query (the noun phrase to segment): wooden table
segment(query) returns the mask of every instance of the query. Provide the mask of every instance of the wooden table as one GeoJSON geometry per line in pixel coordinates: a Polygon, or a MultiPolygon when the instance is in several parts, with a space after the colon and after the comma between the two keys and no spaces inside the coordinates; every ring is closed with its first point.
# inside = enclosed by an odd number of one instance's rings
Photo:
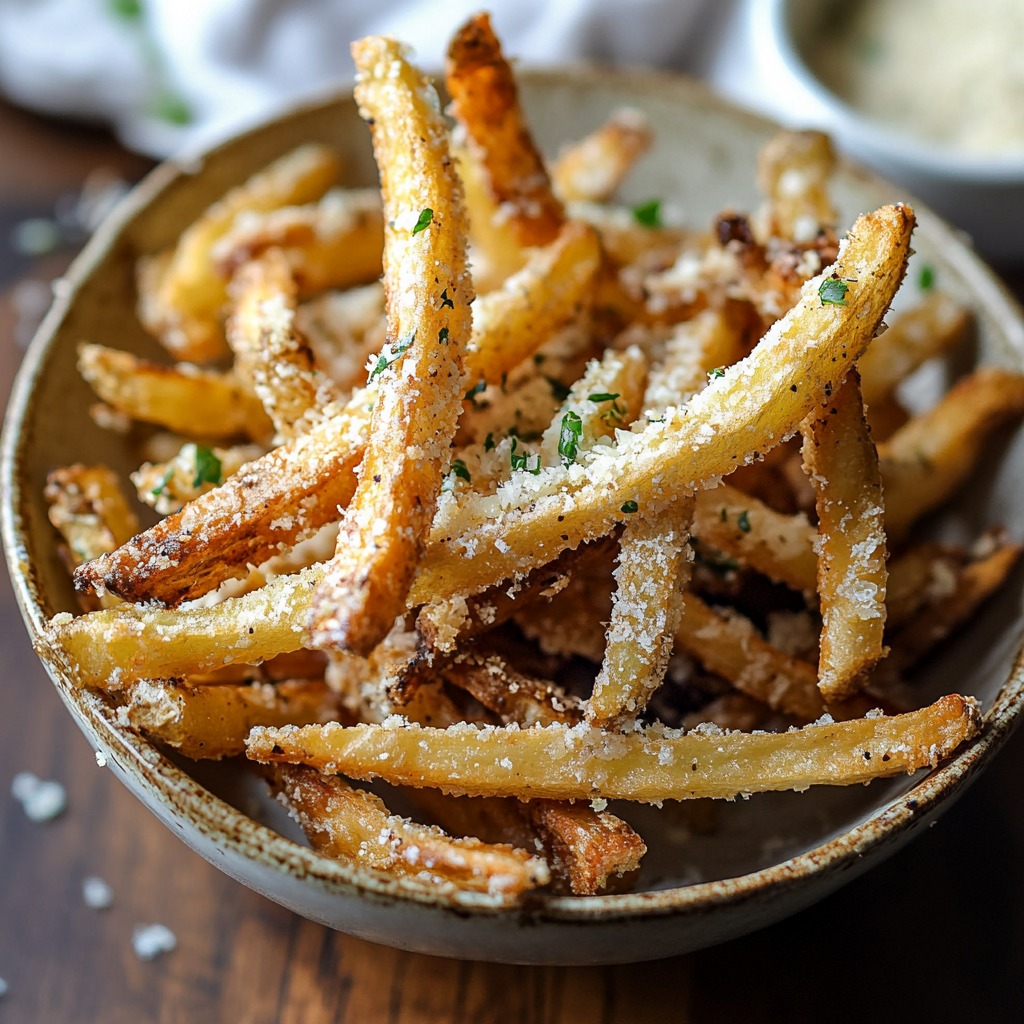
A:
{"type": "MultiPolygon", "coordinates": [[[[603,968],[522,968],[438,959],[384,948],[311,924],[231,881],[181,844],[97,762],[33,656],[5,574],[0,584],[0,971],[9,988],[0,1001],[0,1021],[7,1022],[260,1022],[496,1022],[813,1021],[859,1021],[874,1017],[915,1021],[1011,1021],[1024,1013],[1024,734],[1017,734],[985,777],[931,830],[889,861],[813,908],[762,932],[706,951],[655,963],[603,968]],[[30,823],[9,789],[19,770],[62,781],[68,792],[68,811],[53,823],[30,823]],[[142,962],[131,951],[132,928],[146,922],[163,922],[177,935],[178,949],[154,961],[142,962]],[[114,888],[113,907],[95,911],[82,902],[82,880],[98,874],[114,888]]],[[[14,254],[6,237],[11,225],[30,215],[50,214],[59,195],[75,191],[98,164],[135,179],[148,167],[101,132],[49,121],[0,106],[0,402],[5,400],[20,353],[12,342],[15,319],[11,286],[26,275],[45,280],[61,270],[67,257],[60,254],[29,264],[14,254]]]]}

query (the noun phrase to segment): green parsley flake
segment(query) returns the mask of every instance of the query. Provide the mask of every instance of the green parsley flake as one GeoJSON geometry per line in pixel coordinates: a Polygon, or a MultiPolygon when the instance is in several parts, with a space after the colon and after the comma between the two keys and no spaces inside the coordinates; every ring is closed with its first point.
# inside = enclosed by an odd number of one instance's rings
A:
{"type": "Polygon", "coordinates": [[[661,226],[661,214],[662,204],[660,200],[656,199],[651,199],[634,207],[632,210],[633,217],[640,225],[650,228],[656,228],[661,226]]]}
{"type": "Polygon", "coordinates": [[[621,507],[621,512],[629,514],[636,513],[638,510],[638,501],[630,499],[623,503],[621,507]]]}
{"type": "Polygon", "coordinates": [[[741,532],[746,533],[750,533],[751,527],[748,511],[744,509],[737,518],[737,525],[741,532]]]}
{"type": "Polygon", "coordinates": [[[454,309],[454,303],[448,294],[447,289],[443,289],[441,297],[441,303],[440,308],[449,308],[454,309]]]}
{"type": "Polygon", "coordinates": [[[449,328],[446,326],[440,329],[438,333],[438,340],[439,344],[447,345],[449,342],[449,328]]]}
{"type": "Polygon", "coordinates": [[[461,479],[467,483],[471,482],[471,475],[464,461],[460,459],[454,459],[451,465],[449,472],[442,483],[441,489],[442,493],[450,493],[454,491],[456,479],[461,479]]]}
{"type": "Polygon", "coordinates": [[[426,229],[431,223],[433,215],[433,210],[429,208],[425,208],[421,212],[415,225],[412,230],[413,236],[426,229]]]}
{"type": "Polygon", "coordinates": [[[574,462],[577,456],[579,443],[583,430],[581,417],[571,410],[566,412],[562,418],[558,446],[558,451],[564,464],[568,465],[574,462]]]}
{"type": "Polygon", "coordinates": [[[725,376],[725,370],[721,367],[714,367],[707,375],[709,380],[713,380],[721,378],[725,376]]]}
{"type": "Polygon", "coordinates": [[[488,432],[484,440],[483,445],[484,451],[488,452],[494,449],[496,446],[492,432],[488,432]]]}
{"type": "Polygon", "coordinates": [[[935,273],[934,268],[930,265],[926,264],[921,267],[918,280],[919,289],[924,292],[930,291],[934,287],[935,281],[935,273]]]}
{"type": "Polygon", "coordinates": [[[205,483],[217,485],[221,483],[222,475],[222,463],[219,457],[209,447],[197,445],[195,451],[195,473],[192,483],[193,488],[199,487],[205,483]]]}
{"type": "Polygon", "coordinates": [[[174,474],[174,467],[172,463],[167,469],[154,488],[150,492],[151,496],[155,497],[159,497],[163,494],[167,493],[167,487],[171,480],[174,474]]]}
{"type": "Polygon", "coordinates": [[[469,401],[475,406],[480,405],[477,401],[477,396],[483,392],[486,388],[486,383],[482,378],[466,392],[464,398],[469,401]]]}
{"type": "Polygon", "coordinates": [[[367,379],[372,380],[390,366],[394,364],[399,356],[405,353],[411,346],[416,337],[414,331],[406,335],[390,352],[386,347],[379,356],[376,364],[367,379]]]}
{"type": "Polygon", "coordinates": [[[602,392],[598,393],[594,393],[588,396],[588,400],[597,403],[609,401],[614,401],[621,395],[618,393],[613,393],[602,392]]]}
{"type": "Polygon", "coordinates": [[[535,475],[540,474],[540,456],[526,451],[517,451],[518,445],[518,439],[513,435],[510,453],[510,461],[511,469],[515,471],[527,471],[535,475]]]}
{"type": "Polygon", "coordinates": [[[846,295],[850,286],[845,282],[836,278],[826,278],[819,287],[818,293],[823,306],[827,304],[842,306],[846,305],[846,295]]]}

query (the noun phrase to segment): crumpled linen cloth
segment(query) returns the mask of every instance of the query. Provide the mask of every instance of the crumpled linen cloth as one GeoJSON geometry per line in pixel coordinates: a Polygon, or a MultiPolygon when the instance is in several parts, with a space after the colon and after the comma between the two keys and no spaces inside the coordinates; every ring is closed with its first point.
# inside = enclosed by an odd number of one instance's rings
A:
{"type": "Polygon", "coordinates": [[[587,60],[616,64],[698,69],[732,0],[494,0],[485,5],[478,0],[117,0],[0,0],[0,88],[13,102],[44,112],[109,122],[126,146],[157,157],[205,145],[307,97],[352,82],[351,40],[370,34],[389,34],[410,44],[424,69],[440,70],[449,36],[468,15],[486,6],[506,53],[525,65],[587,60]]]}

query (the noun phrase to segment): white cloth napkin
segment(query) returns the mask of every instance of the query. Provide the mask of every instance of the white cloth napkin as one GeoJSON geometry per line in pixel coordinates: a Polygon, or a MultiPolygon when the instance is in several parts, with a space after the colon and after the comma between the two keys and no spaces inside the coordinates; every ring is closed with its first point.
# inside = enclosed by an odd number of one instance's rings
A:
{"type": "MultiPolygon", "coordinates": [[[[301,98],[352,81],[349,41],[370,34],[390,34],[410,44],[422,67],[439,69],[450,34],[466,16],[482,8],[479,0],[246,0],[0,0],[0,87],[13,101],[41,111],[109,121],[126,145],[158,157],[213,141],[301,98]]],[[[546,64],[584,59],[620,64],[662,66],[688,70],[699,67],[732,0],[494,0],[486,5],[506,53],[526,64],[546,64]]]]}

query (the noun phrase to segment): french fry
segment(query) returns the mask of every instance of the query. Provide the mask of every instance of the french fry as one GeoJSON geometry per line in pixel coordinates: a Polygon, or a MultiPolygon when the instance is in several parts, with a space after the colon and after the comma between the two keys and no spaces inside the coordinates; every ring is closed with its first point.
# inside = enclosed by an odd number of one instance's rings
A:
{"type": "Polygon", "coordinates": [[[766,238],[773,235],[799,242],[810,241],[825,226],[835,226],[837,217],[830,193],[830,183],[836,159],[829,136],[819,131],[783,131],[774,136],[759,154],[757,171],[759,187],[766,198],[766,208],[762,213],[763,224],[762,233],[766,238]]]}
{"type": "Polygon", "coordinates": [[[380,277],[383,242],[383,225],[379,192],[373,188],[329,191],[317,204],[279,209],[238,217],[232,228],[214,247],[214,259],[219,275],[229,281],[241,266],[273,249],[281,252],[300,297],[310,296],[329,289],[342,289],[371,283],[380,277]]]}
{"type": "Polygon", "coordinates": [[[490,897],[494,905],[514,904],[525,891],[547,883],[550,873],[542,859],[511,847],[486,844],[474,839],[453,839],[434,827],[424,826],[392,814],[378,796],[351,786],[344,780],[293,767],[277,767],[271,777],[272,787],[306,832],[314,849],[322,854],[435,894],[465,892],[490,897]]]}
{"type": "Polygon", "coordinates": [[[176,433],[202,440],[245,437],[255,440],[268,439],[272,431],[271,425],[258,399],[231,373],[201,369],[188,363],[166,366],[100,344],[84,343],[79,346],[78,368],[82,375],[101,399],[119,412],[141,421],[159,425],[176,433]]]}
{"type": "Polygon", "coordinates": [[[334,720],[339,717],[338,698],[322,680],[297,680],[272,683],[198,685],[189,682],[142,680],[131,686],[122,712],[128,723],[152,739],[173,748],[188,758],[214,760],[244,754],[246,736],[254,725],[306,724],[334,720]]]}
{"type": "Polygon", "coordinates": [[[964,306],[946,293],[938,290],[929,293],[916,305],[893,317],[888,329],[877,338],[858,361],[864,402],[869,409],[884,402],[892,396],[900,382],[925,361],[950,349],[963,340],[971,329],[972,317],[964,306]]]}
{"type": "Polygon", "coordinates": [[[748,793],[805,788],[812,785],[848,785],[936,766],[980,730],[981,718],[976,700],[953,693],[918,711],[811,725],[784,733],[723,733],[719,730],[680,732],[656,727],[613,736],[590,727],[554,725],[527,729],[478,727],[465,724],[441,730],[410,725],[388,728],[373,725],[254,728],[247,742],[248,757],[263,763],[298,763],[359,778],[383,778],[394,784],[435,787],[451,793],[486,796],[508,795],[567,800],[623,799],[641,802],[702,798],[731,798],[748,793]]]}
{"type": "Polygon", "coordinates": [[[389,358],[380,357],[381,378],[357,488],[342,520],[336,554],[316,592],[312,614],[314,644],[367,654],[386,634],[405,607],[407,591],[435,506],[462,402],[462,353],[469,342],[473,293],[466,263],[466,232],[460,187],[451,166],[446,133],[431,85],[404,58],[399,43],[371,37],[352,47],[358,73],[356,95],[362,114],[373,127],[374,146],[381,175],[386,227],[384,256],[389,358]]]}
{"type": "Polygon", "coordinates": [[[893,206],[859,219],[852,229],[843,253],[834,267],[805,285],[800,302],[770,330],[751,354],[693,398],[685,408],[620,441],[601,463],[590,462],[587,474],[572,467],[547,469],[510,489],[505,505],[500,495],[465,501],[456,518],[435,525],[409,596],[414,606],[437,594],[472,594],[505,578],[517,577],[583,541],[606,533],[636,509],[652,515],[670,501],[751,460],[793,432],[828,384],[835,384],[870,342],[904,273],[913,214],[906,206],[893,206]],[[818,292],[830,281],[852,281],[844,305],[824,304],[818,292]],[[486,550],[486,558],[471,555],[486,550]]]}
{"type": "Polygon", "coordinates": [[[207,209],[181,236],[172,250],[141,261],[139,277],[139,316],[145,326],[162,341],[176,359],[201,362],[217,358],[226,352],[221,317],[227,297],[224,280],[214,270],[214,247],[244,213],[264,211],[317,199],[329,188],[339,171],[338,157],[328,147],[309,143],[281,157],[207,209]]]}
{"type": "Polygon", "coordinates": [[[886,527],[891,543],[895,545],[905,540],[912,525],[924,515],[945,502],[973,467],[991,433],[1004,424],[1024,414],[1024,375],[997,367],[984,367],[961,379],[927,412],[915,417],[879,446],[879,456],[886,502],[886,527]]]}
{"type": "Polygon", "coordinates": [[[843,384],[807,419],[804,428],[803,462],[815,489],[819,531],[818,584],[822,621],[818,684],[826,701],[845,699],[862,684],[868,671],[887,653],[883,640],[886,612],[886,561],[885,510],[877,452],[866,423],[858,373],[854,369],[843,384]]]}
{"type": "Polygon", "coordinates": [[[233,307],[227,323],[227,338],[235,357],[234,368],[259,398],[279,437],[288,438],[297,433],[304,418],[318,414],[323,407],[340,401],[340,394],[318,368],[311,347],[295,330],[296,288],[287,262],[281,250],[269,249],[260,258],[240,266],[229,287],[233,307]]]}
{"type": "Polygon", "coordinates": [[[651,129],[644,115],[635,109],[624,108],[616,111],[595,130],[575,143],[564,148],[551,167],[552,188],[562,203],[581,202],[602,203],[610,200],[627,177],[637,160],[650,149],[653,141],[651,129]]]}
{"type": "Polygon", "coordinates": [[[504,56],[487,14],[481,13],[470,18],[454,35],[449,45],[446,64],[446,84],[452,100],[452,112],[466,133],[468,146],[474,159],[484,172],[484,178],[494,202],[515,231],[521,246],[547,245],[556,237],[565,219],[564,209],[554,193],[544,161],[533,140],[520,106],[514,73],[504,56]]]}

